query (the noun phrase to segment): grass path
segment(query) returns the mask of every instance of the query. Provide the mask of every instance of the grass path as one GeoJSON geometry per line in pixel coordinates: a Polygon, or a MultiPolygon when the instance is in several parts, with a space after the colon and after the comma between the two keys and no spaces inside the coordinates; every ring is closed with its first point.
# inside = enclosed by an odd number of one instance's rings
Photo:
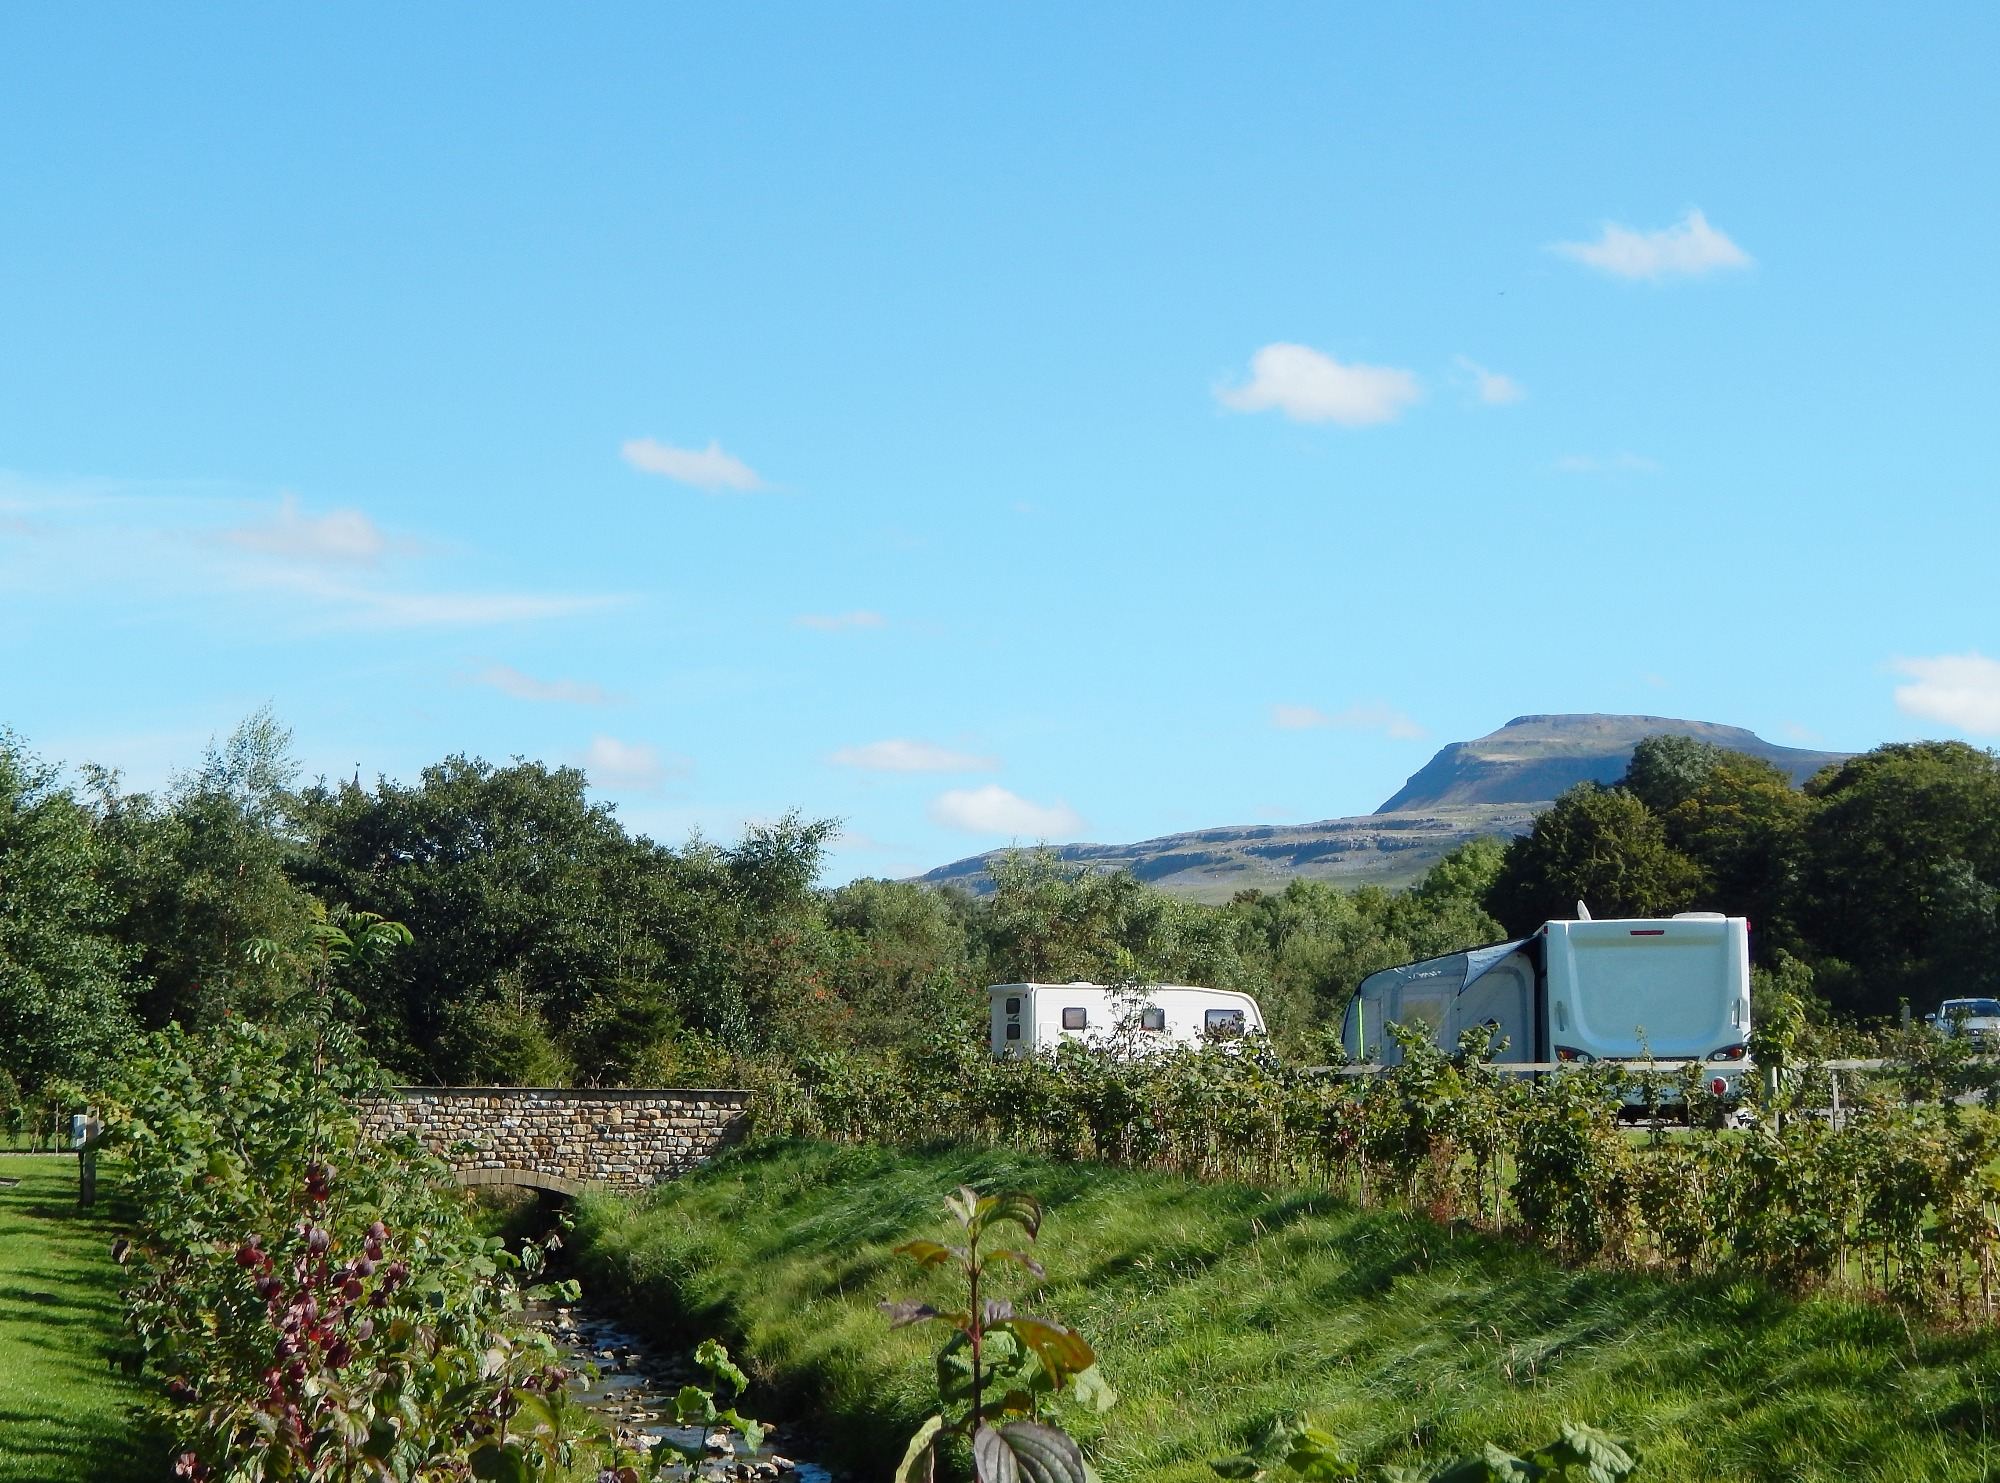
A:
{"type": "Polygon", "coordinates": [[[77,1209],[77,1161],[67,1154],[0,1158],[0,1179],[20,1179],[18,1186],[0,1189],[0,1483],[154,1483],[167,1473],[161,1449],[144,1441],[137,1413],[145,1394],[139,1382],[110,1367],[106,1355],[121,1333],[117,1269],[108,1253],[115,1236],[115,1181],[100,1177],[100,1204],[91,1212],[77,1209]]]}
{"type": "Polygon", "coordinates": [[[898,1240],[945,1235],[940,1197],[959,1183],[1032,1189],[1049,1207],[1040,1251],[1050,1283],[1023,1306],[1072,1321],[1095,1343],[1124,1402],[1089,1433],[1107,1483],[1210,1483],[1206,1458],[1233,1450],[1255,1423],[1279,1411],[1310,1410],[1370,1465],[1464,1455],[1489,1439],[1521,1449],[1548,1439],[1566,1416],[1636,1438],[1645,1456],[1640,1482],[2000,1479],[2000,1334],[1923,1333],[1882,1309],[1831,1300],[1794,1301],[1750,1283],[1565,1270],[1530,1251],[1385,1212],[1360,1212],[1330,1199],[1049,1161],[1006,1151],[896,1152],[791,1142],[731,1154],[641,1202],[599,1198],[581,1204],[576,1235],[587,1286],[622,1303],[632,1320],[724,1333],[741,1342],[764,1379],[839,1420],[846,1461],[877,1477],[929,1402],[925,1334],[891,1333],[873,1305],[884,1297],[949,1295],[888,1252],[898,1240]]]}

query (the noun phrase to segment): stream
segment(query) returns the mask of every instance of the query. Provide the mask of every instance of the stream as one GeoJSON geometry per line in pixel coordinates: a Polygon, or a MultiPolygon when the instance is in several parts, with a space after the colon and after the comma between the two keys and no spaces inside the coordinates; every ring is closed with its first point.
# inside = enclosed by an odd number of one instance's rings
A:
{"type": "MultiPolygon", "coordinates": [[[[763,1447],[747,1451],[739,1434],[723,1428],[685,1427],[675,1423],[675,1397],[685,1384],[708,1384],[688,1356],[667,1359],[644,1341],[583,1305],[530,1304],[524,1312],[529,1322],[552,1338],[575,1365],[572,1387],[578,1400],[610,1424],[624,1444],[649,1449],[667,1441],[707,1451],[703,1461],[664,1470],[660,1477],[693,1480],[781,1480],[785,1483],[839,1483],[838,1476],[818,1465],[791,1457],[792,1426],[767,1423],[763,1447]],[[598,1374],[592,1379],[586,1367],[594,1367],[598,1374]]],[[[741,1407],[747,1415],[756,1416],[754,1402],[741,1407]]]]}

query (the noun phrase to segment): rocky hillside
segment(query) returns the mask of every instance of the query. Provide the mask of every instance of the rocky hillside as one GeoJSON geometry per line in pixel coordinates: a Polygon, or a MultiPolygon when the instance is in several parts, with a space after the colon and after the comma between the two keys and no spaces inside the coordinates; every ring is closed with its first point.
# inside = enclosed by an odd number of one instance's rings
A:
{"type": "Polygon", "coordinates": [[[1822,767],[1844,759],[1847,754],[1803,750],[1768,743],[1744,728],[1660,717],[1588,714],[1521,716],[1485,737],[1444,747],[1376,812],[1391,814],[1459,805],[1546,802],[1581,781],[1611,782],[1622,775],[1639,740],[1655,735],[1683,735],[1773,762],[1800,784],[1822,767]]]}
{"type": "MultiPolygon", "coordinates": [[[[1123,845],[1069,844],[1054,847],[1063,858],[1104,870],[1125,869],[1164,890],[1215,902],[1248,888],[1279,889],[1293,877],[1328,879],[1345,886],[1410,884],[1456,845],[1476,836],[1526,833],[1538,811],[1577,781],[1611,782],[1622,774],[1638,741],[1649,735],[1682,734],[1764,758],[1789,772],[1796,783],[1845,755],[1776,746],[1741,728],[1661,717],[1585,714],[1523,716],[1485,737],[1444,747],[1374,814],[1295,825],[1222,826],[1123,845]]],[[[992,888],[987,863],[1002,852],[991,852],[939,867],[919,879],[982,893],[992,888]]]]}

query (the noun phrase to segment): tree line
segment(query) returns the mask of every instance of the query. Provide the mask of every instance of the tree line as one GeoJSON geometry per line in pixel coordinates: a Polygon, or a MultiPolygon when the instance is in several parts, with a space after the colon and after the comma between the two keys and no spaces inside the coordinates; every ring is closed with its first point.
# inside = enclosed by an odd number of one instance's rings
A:
{"type": "Polygon", "coordinates": [[[1828,769],[1800,790],[1770,764],[1678,737],[1642,742],[1621,782],[1571,790],[1521,839],[1469,841],[1405,892],[1304,880],[1208,906],[1033,851],[1002,858],[987,896],[879,879],[817,886],[833,822],[792,815],[723,844],[696,837],[670,847],[629,831],[574,768],[448,756],[410,782],[300,782],[284,728],[260,711],[159,792],[129,792],[115,773],[84,765],[71,777],[10,735],[0,742],[0,1104],[93,1075],[141,1030],[283,1016],[282,954],[246,952],[247,943],[296,944],[328,917],[367,912],[410,928],[412,946],[352,978],[352,1017],[371,1054],[408,1081],[453,1083],[695,1083],[725,1078],[746,1059],[901,1049],[984,1034],[987,983],[1022,981],[1174,981],[1243,989],[1258,996],[1283,1050],[1322,1055],[1352,986],[1375,969],[1524,932],[1585,902],[1597,916],[1713,909],[1751,916],[1759,962],[1836,1012],[1863,1016],[1993,986],[2000,854],[2000,762],[1962,743],[1894,744],[1828,769]]]}

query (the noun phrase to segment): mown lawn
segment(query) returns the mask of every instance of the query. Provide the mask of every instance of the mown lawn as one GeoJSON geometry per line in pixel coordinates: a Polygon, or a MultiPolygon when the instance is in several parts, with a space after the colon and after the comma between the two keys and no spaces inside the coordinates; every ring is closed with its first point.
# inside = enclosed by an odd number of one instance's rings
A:
{"type": "Polygon", "coordinates": [[[161,1443],[148,1439],[138,1415],[144,1394],[141,1384],[108,1365],[108,1353],[119,1337],[118,1270],[108,1253],[115,1236],[115,1167],[105,1162],[95,1211],[77,1209],[77,1164],[73,1155],[0,1157],[0,1180],[19,1179],[17,1187],[0,1187],[0,1483],[153,1483],[168,1473],[161,1443]]]}
{"type": "Polygon", "coordinates": [[[1645,1455],[1642,1480],[2000,1479],[2000,1335],[1926,1332],[1879,1308],[1829,1300],[1796,1301],[1749,1283],[1565,1270],[1528,1250],[1389,1213],[1356,1211],[1336,1201],[988,1151],[909,1153],[792,1142],[740,1151],[643,1200],[584,1200],[573,1244],[590,1290],[667,1334],[718,1331],[741,1343],[782,1404],[815,1406],[839,1424],[832,1457],[880,1477],[928,1403],[925,1333],[891,1333],[873,1305],[886,1297],[947,1295],[889,1252],[898,1240],[946,1234],[939,1199],[958,1183],[1031,1189],[1050,1208],[1039,1254],[1050,1270],[1047,1288],[1022,1306],[1074,1322],[1095,1344],[1123,1403],[1099,1423],[1083,1426],[1106,1480],[1209,1480],[1206,1458],[1233,1450],[1260,1419],[1308,1409],[1368,1464],[1437,1459],[1474,1450],[1488,1438],[1521,1450],[1551,1437],[1566,1416],[1634,1437],[1645,1455]]]}

